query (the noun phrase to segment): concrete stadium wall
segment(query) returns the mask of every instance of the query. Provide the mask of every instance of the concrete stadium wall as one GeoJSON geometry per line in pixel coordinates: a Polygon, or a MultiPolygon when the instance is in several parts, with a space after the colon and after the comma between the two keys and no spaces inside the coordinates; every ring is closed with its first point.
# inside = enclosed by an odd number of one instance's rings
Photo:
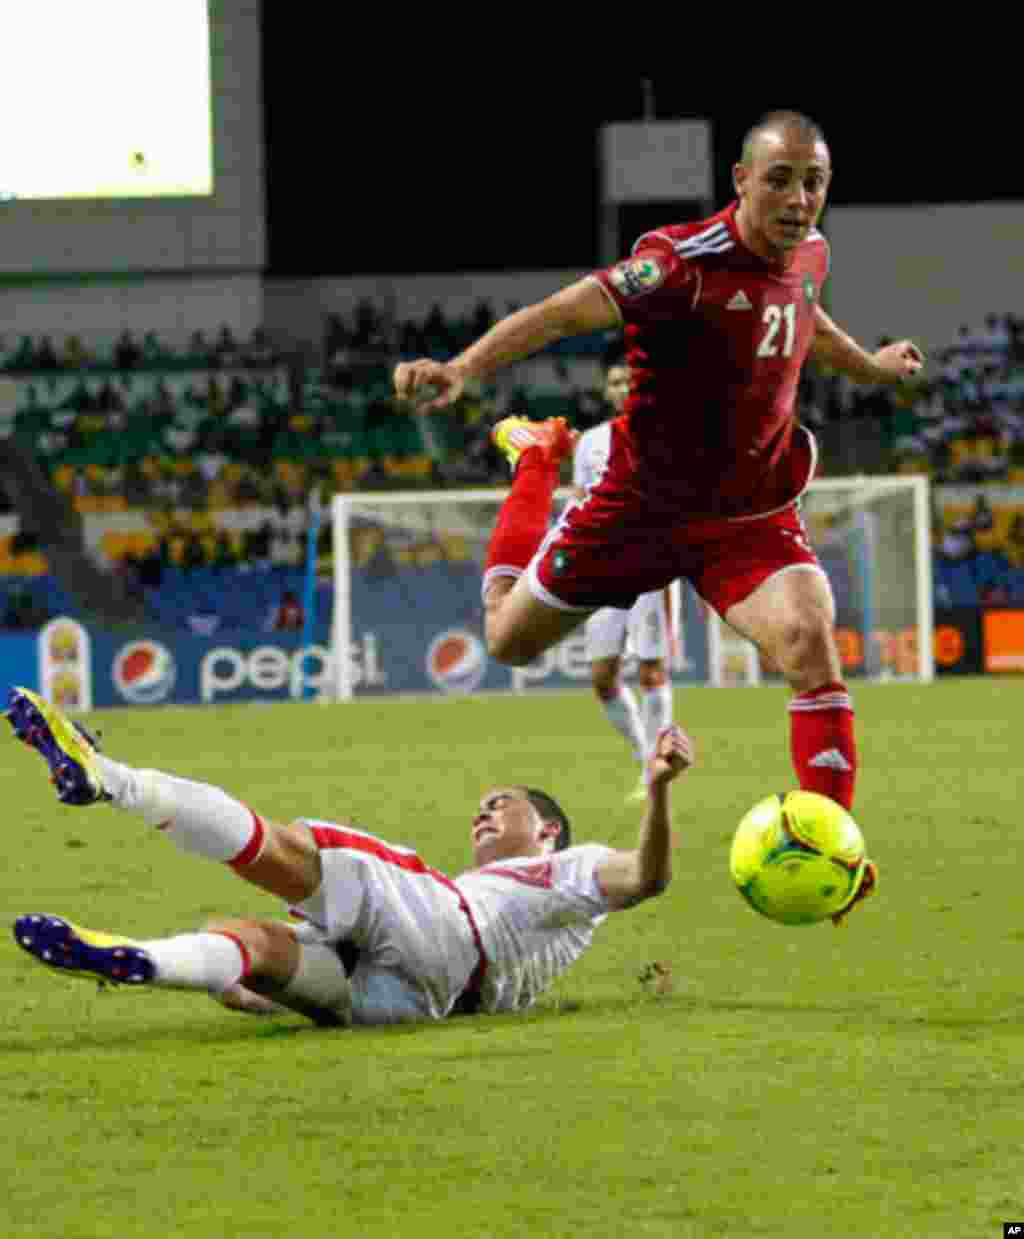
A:
{"type": "Polygon", "coordinates": [[[913,337],[933,349],[951,343],[960,324],[980,327],[987,312],[1024,314],[1024,201],[1016,203],[829,209],[825,226],[834,250],[830,302],[836,318],[860,341],[872,344],[880,334],[913,337]]]}

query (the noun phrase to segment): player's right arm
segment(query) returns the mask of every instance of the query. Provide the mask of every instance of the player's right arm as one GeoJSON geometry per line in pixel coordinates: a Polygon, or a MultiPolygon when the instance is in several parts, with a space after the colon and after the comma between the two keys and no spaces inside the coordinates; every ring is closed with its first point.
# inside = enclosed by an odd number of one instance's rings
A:
{"type": "Polygon", "coordinates": [[[427,359],[399,363],[394,370],[394,388],[398,397],[419,402],[426,394],[432,397],[418,404],[418,411],[424,413],[445,407],[459,398],[468,379],[485,380],[503,367],[530,356],[562,339],[618,327],[621,320],[617,309],[596,279],[586,277],[539,302],[523,308],[498,321],[486,334],[449,362],[442,363],[427,359]]]}
{"type": "Polygon", "coordinates": [[[669,799],[669,784],[693,764],[695,755],[693,743],[681,728],[673,724],[660,733],[655,752],[648,765],[649,778],[648,801],[636,849],[632,851],[614,851],[598,867],[594,873],[611,909],[627,908],[665,891],[671,879],[671,821],[669,799]]]}

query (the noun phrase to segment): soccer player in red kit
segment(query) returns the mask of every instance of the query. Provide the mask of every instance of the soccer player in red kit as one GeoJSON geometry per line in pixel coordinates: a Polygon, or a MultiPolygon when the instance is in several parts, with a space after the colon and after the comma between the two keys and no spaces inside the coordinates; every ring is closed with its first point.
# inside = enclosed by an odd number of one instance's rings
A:
{"type": "Polygon", "coordinates": [[[495,437],[516,471],[492,537],[484,582],[488,648],[494,658],[514,666],[531,662],[601,606],[629,607],[637,596],[684,576],[734,629],[751,640],[781,669],[795,694],[789,706],[792,759],[800,786],[852,807],[857,761],[852,709],[834,636],[835,607],[829,582],[805,536],[797,501],[816,471],[814,436],[797,421],[794,405],[801,366],[808,356],[864,383],[901,382],[921,369],[922,353],[907,339],[868,353],[822,311],[819,294],[829,269],[829,246],[817,228],[831,176],[830,151],[818,126],[797,112],[768,113],[748,132],[734,174],[737,201],[704,222],[660,228],[639,238],[631,257],[505,318],[450,363],[417,360],[395,368],[395,391],[434,410],[458,399],[468,378],[480,379],[565,337],[622,327],[633,378],[624,414],[614,421],[608,469],[587,495],[548,530],[559,460],[571,449],[569,430],[560,419],[537,424],[513,417],[496,426],[495,437]]]}

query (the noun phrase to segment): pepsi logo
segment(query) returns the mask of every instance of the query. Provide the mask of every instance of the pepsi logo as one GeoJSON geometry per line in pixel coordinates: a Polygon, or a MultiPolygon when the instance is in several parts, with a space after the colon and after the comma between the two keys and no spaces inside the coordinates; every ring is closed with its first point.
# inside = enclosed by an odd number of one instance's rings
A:
{"type": "Polygon", "coordinates": [[[118,692],[128,701],[137,704],[153,704],[165,700],[173,690],[176,679],[176,665],[173,656],[165,646],[157,642],[144,639],[127,644],[120,649],[115,657],[112,670],[113,681],[118,692]]]}
{"type": "Polygon", "coordinates": [[[428,649],[426,667],[429,678],[442,691],[452,693],[471,693],[483,682],[487,667],[487,656],[483,644],[475,634],[465,630],[447,630],[434,637],[428,649]]]}

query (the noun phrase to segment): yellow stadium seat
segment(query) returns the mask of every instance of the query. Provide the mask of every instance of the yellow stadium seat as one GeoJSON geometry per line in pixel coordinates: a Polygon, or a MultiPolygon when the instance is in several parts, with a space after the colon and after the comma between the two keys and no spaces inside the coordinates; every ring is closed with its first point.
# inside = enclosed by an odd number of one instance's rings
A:
{"type": "Polygon", "coordinates": [[[957,469],[967,464],[972,458],[972,441],[964,438],[952,439],[948,446],[950,464],[953,469],[957,469]]]}
{"type": "Polygon", "coordinates": [[[116,560],[127,554],[141,555],[157,545],[157,538],[150,531],[138,531],[122,532],[108,531],[102,536],[101,545],[105,555],[111,560],[116,560]]]}
{"type": "Polygon", "coordinates": [[[207,494],[207,502],[210,509],[215,511],[227,509],[232,506],[232,497],[231,488],[225,480],[220,479],[210,484],[207,494]]]}

